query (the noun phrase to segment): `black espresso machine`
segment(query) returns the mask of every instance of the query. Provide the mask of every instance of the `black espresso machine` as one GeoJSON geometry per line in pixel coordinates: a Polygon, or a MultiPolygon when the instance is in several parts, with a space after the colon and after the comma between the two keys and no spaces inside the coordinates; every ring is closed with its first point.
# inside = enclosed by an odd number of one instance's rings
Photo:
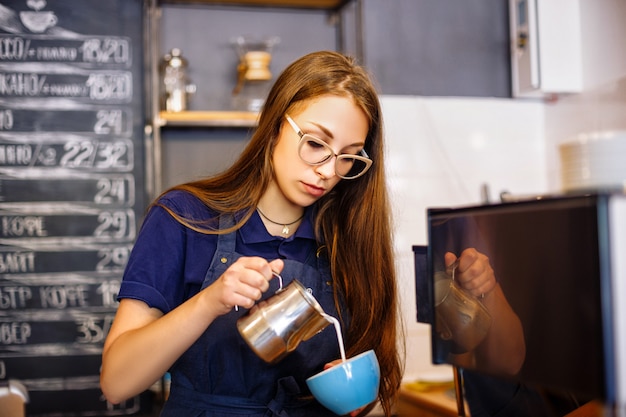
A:
{"type": "MultiPolygon", "coordinates": [[[[540,392],[559,392],[577,401],[598,400],[604,404],[608,415],[626,415],[626,195],[613,193],[596,193],[542,197],[486,205],[451,208],[429,208],[427,212],[428,232],[428,246],[414,246],[418,321],[432,325],[432,363],[454,365],[454,369],[511,382],[521,383],[540,392]],[[476,340],[476,332],[466,331],[478,320],[479,310],[470,308],[462,298],[451,301],[448,287],[452,273],[444,261],[444,253],[451,252],[458,256],[467,248],[473,248],[488,256],[504,298],[519,320],[512,329],[523,332],[517,340],[523,340],[521,363],[514,355],[510,355],[514,370],[499,371],[492,364],[509,360],[504,338],[502,350],[492,345],[487,352],[480,352],[482,340],[476,340]],[[457,302],[458,312],[451,325],[448,310],[457,302]]],[[[495,331],[502,323],[483,323],[482,330],[495,331]]],[[[501,319],[496,313],[492,321],[501,319]]]]}

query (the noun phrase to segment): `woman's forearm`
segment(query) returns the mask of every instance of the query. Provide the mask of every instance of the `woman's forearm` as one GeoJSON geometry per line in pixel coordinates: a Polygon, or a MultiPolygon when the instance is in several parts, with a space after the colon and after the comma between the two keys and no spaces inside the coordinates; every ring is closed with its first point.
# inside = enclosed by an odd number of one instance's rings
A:
{"type": "Polygon", "coordinates": [[[116,318],[123,317],[124,322],[114,323],[104,348],[101,375],[101,387],[105,396],[109,402],[116,404],[144,391],[165,374],[170,367],[200,336],[217,315],[211,313],[212,308],[206,306],[200,293],[166,315],[162,315],[160,311],[150,308],[143,302],[129,299],[121,301],[116,318]]]}
{"type": "Polygon", "coordinates": [[[499,284],[497,284],[493,291],[485,296],[484,303],[492,316],[492,324],[485,340],[480,344],[475,353],[476,363],[479,368],[488,370],[500,374],[506,374],[512,376],[518,373],[522,366],[525,359],[526,348],[524,335],[521,321],[509,304],[499,284]]]}

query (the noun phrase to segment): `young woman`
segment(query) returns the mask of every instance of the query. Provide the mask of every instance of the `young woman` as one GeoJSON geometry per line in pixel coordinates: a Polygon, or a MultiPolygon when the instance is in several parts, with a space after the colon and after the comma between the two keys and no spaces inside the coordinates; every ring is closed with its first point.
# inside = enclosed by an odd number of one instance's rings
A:
{"type": "Polygon", "coordinates": [[[381,110],[375,89],[365,70],[346,57],[335,52],[315,52],[296,60],[279,76],[268,97],[252,140],[231,168],[216,176],[174,187],[161,195],[149,210],[130,257],[119,294],[120,306],[104,346],[101,385],[106,398],[114,404],[142,392],[168,371],[172,378],[170,394],[162,412],[162,416],[318,416],[333,415],[312,398],[304,380],[336,362],[340,355],[336,334],[331,325],[299,346],[283,360],[271,366],[255,355],[238,333],[235,321],[257,302],[275,293],[274,273],[280,273],[285,285],[296,278],[309,289],[328,315],[340,318],[348,357],[374,348],[381,368],[380,403],[388,416],[402,378],[402,363],[398,348],[402,346],[387,191],[385,177],[381,110]]]}

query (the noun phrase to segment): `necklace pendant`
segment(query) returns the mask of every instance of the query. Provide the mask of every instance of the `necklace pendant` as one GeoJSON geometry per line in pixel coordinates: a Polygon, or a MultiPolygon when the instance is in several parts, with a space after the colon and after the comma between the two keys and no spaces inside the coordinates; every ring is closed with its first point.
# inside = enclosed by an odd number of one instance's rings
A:
{"type": "Polygon", "coordinates": [[[288,235],[290,230],[288,226],[289,225],[283,225],[282,234],[288,235]]]}

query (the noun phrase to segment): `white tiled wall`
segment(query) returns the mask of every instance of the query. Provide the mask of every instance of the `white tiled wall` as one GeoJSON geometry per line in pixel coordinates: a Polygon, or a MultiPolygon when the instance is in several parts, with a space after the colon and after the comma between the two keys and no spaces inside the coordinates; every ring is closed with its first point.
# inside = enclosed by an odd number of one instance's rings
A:
{"type": "Polygon", "coordinates": [[[482,203],[481,187],[486,184],[491,191],[490,200],[498,201],[500,192],[505,190],[515,194],[540,194],[546,192],[547,183],[543,129],[543,104],[538,102],[522,102],[500,99],[433,98],[398,96],[384,96],[382,100],[387,142],[387,171],[394,211],[395,231],[395,245],[401,290],[403,314],[407,331],[407,359],[406,379],[414,379],[424,373],[449,372],[449,368],[431,365],[430,344],[430,326],[416,323],[415,278],[412,245],[427,245],[426,226],[426,211],[427,207],[456,206],[482,203]]]}
{"type": "Polygon", "coordinates": [[[382,98],[386,130],[388,157],[388,174],[395,219],[395,245],[401,290],[403,314],[408,335],[406,381],[434,372],[449,373],[448,366],[431,364],[430,345],[430,326],[416,323],[415,282],[412,245],[427,245],[426,226],[426,207],[481,204],[481,188],[485,183],[490,190],[489,199],[498,201],[500,192],[507,191],[515,195],[532,195],[561,191],[558,145],[583,132],[601,130],[626,130],[626,24],[626,0],[580,0],[584,91],[580,94],[559,97],[551,101],[507,99],[436,98],[387,96],[382,98]]]}
{"type": "Polygon", "coordinates": [[[557,101],[546,105],[545,129],[548,169],[550,187],[560,189],[560,164],[558,150],[560,144],[572,140],[579,133],[610,130],[626,130],[626,24],[626,0],[579,0],[581,11],[581,41],[584,93],[559,97],[557,101]]]}
{"type": "MultiPolygon", "coordinates": [[[[547,169],[550,189],[562,189],[561,166],[559,151],[559,146],[564,143],[574,141],[578,134],[590,132],[626,130],[626,75],[623,78],[613,81],[577,95],[560,98],[558,103],[547,105],[545,110],[546,118],[545,128],[547,169]]],[[[623,158],[626,162],[626,154],[623,158]]]]}

